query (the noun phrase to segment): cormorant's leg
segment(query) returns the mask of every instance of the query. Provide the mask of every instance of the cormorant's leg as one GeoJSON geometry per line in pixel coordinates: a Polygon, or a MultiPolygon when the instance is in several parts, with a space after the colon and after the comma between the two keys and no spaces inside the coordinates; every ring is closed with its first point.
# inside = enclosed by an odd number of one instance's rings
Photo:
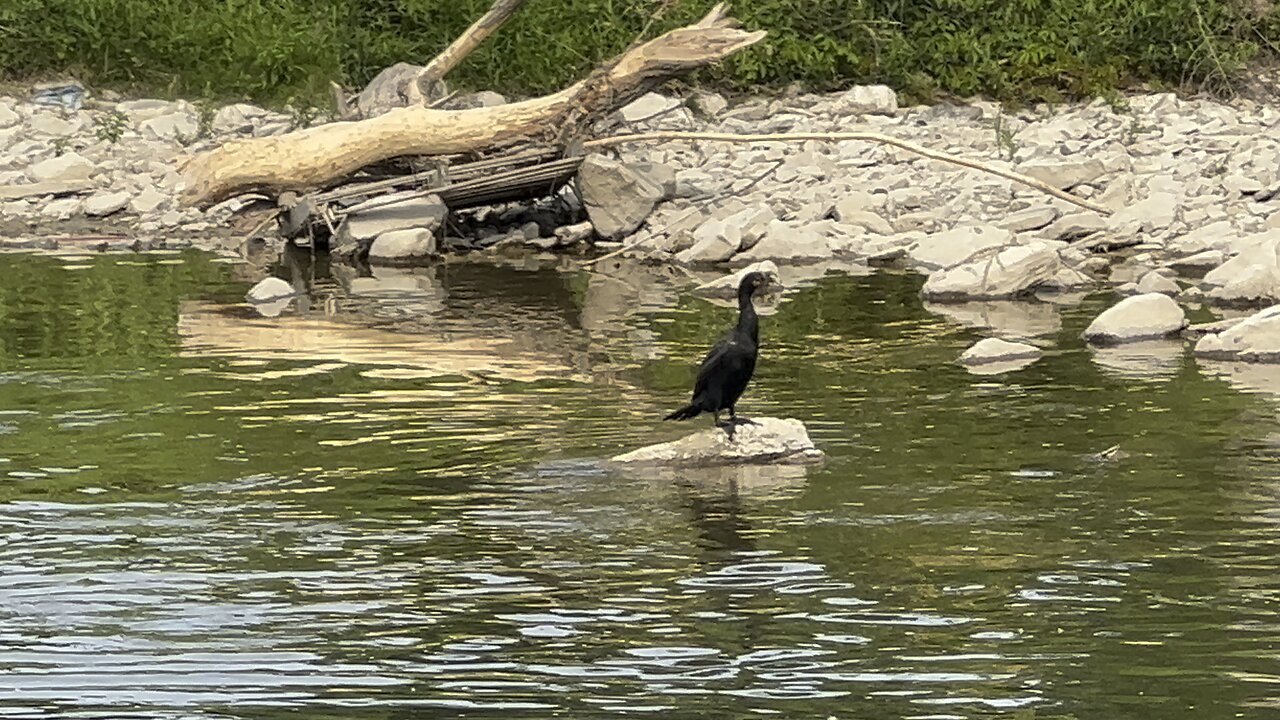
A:
{"type": "Polygon", "coordinates": [[[757,423],[748,418],[737,418],[734,406],[729,408],[728,408],[730,415],[730,424],[743,424],[756,425],[757,423]]]}
{"type": "Polygon", "coordinates": [[[714,426],[719,427],[721,426],[720,415],[720,411],[716,410],[713,414],[714,420],[714,426]]]}

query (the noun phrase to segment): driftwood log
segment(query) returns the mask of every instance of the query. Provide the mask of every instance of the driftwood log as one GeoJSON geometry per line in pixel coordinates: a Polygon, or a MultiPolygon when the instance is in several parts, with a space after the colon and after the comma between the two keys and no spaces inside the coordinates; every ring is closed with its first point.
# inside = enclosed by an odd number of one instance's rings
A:
{"type": "MultiPolygon", "coordinates": [[[[696,24],[677,29],[626,50],[580,82],[555,94],[505,105],[464,110],[443,110],[417,105],[400,108],[363,120],[331,123],[278,136],[234,141],[188,158],[182,169],[187,183],[182,200],[189,205],[204,206],[250,191],[303,191],[332,186],[368,165],[404,156],[435,156],[490,152],[536,141],[569,142],[565,134],[621,107],[674,76],[712,64],[763,39],[764,31],[743,31],[721,3],[696,24]]],[[[418,80],[434,81],[439,71],[418,80]]],[[[513,6],[517,4],[499,0],[496,6],[513,6]]],[[[493,24],[485,25],[485,34],[492,31],[493,24]]],[[[497,22],[511,13],[499,14],[497,22]]]]}

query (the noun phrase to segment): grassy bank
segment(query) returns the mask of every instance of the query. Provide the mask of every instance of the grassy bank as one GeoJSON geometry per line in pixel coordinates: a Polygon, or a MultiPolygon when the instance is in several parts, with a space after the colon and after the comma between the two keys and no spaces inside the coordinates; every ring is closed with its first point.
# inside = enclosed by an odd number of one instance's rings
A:
{"type": "MultiPolygon", "coordinates": [[[[749,27],[770,30],[768,40],[702,79],[728,89],[801,83],[817,89],[880,81],[919,99],[940,92],[1028,100],[1099,94],[1135,82],[1222,84],[1260,52],[1280,46],[1280,12],[1271,0],[738,0],[734,13],[749,27]]],[[[269,103],[318,101],[321,105],[330,79],[358,87],[383,67],[398,61],[420,62],[432,56],[488,7],[489,0],[6,0],[0,4],[0,75],[16,79],[69,72],[92,84],[141,88],[178,95],[246,98],[269,103]]],[[[594,63],[621,50],[644,28],[656,0],[530,0],[517,16],[450,77],[457,84],[518,94],[543,93],[577,79],[594,63]]],[[[681,24],[705,12],[713,0],[679,0],[651,32],[681,24]]]]}

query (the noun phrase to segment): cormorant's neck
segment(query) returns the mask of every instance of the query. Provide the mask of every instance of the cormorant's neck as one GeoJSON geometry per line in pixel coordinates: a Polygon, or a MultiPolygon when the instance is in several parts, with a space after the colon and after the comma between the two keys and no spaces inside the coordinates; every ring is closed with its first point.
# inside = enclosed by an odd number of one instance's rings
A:
{"type": "Polygon", "coordinates": [[[739,293],[739,307],[740,313],[737,326],[738,331],[746,334],[751,338],[753,342],[758,342],[758,318],[752,302],[752,295],[749,289],[739,293]]]}

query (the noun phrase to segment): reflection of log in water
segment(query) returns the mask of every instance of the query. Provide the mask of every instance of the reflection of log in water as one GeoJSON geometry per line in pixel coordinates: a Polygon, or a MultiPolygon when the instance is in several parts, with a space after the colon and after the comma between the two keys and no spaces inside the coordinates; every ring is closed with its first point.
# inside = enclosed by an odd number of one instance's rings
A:
{"type": "Polygon", "coordinates": [[[246,317],[223,306],[188,302],[180,312],[179,327],[184,354],[200,356],[225,356],[258,361],[286,360],[371,366],[376,375],[402,377],[491,376],[526,382],[549,378],[584,379],[569,365],[548,354],[526,351],[510,338],[490,334],[487,327],[476,333],[451,332],[445,337],[394,332],[331,319],[289,316],[267,319],[246,317]]]}

